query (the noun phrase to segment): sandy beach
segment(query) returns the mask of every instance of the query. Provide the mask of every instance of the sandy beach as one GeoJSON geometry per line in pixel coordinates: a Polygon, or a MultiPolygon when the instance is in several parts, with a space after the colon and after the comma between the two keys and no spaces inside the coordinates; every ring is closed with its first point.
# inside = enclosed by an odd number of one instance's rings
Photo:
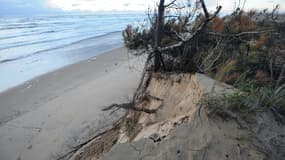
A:
{"type": "Polygon", "coordinates": [[[132,57],[128,55],[126,48],[119,48],[90,59],[41,76],[34,79],[0,94],[0,160],[43,160],[56,159],[78,144],[111,126],[112,122],[119,118],[124,112],[119,112],[111,116],[107,113],[101,111],[102,108],[113,103],[118,103],[128,101],[129,97],[133,94],[139,82],[143,65],[144,58],[140,57],[132,57]]]}

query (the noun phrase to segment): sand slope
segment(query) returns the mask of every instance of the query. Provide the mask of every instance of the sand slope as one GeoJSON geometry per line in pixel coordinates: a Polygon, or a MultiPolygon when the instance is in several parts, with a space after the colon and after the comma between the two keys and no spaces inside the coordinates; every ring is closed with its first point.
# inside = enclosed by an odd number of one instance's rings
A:
{"type": "Polygon", "coordinates": [[[94,135],[104,129],[108,128],[112,122],[122,115],[122,113],[110,116],[106,113],[101,112],[102,107],[114,103],[118,103],[126,101],[136,88],[138,84],[141,74],[143,58],[133,58],[129,59],[124,48],[120,48],[111,52],[100,55],[96,59],[87,60],[37,78],[20,86],[0,94],[0,131],[0,159],[7,160],[13,160],[17,159],[26,160],[37,160],[54,159],[67,152],[70,148],[94,135]]]}
{"type": "MultiPolygon", "coordinates": [[[[125,142],[116,145],[100,159],[104,160],[136,160],[140,159],[147,160],[280,160],[285,158],[285,126],[276,121],[273,114],[269,111],[244,114],[229,111],[228,116],[225,112],[215,113],[199,103],[200,99],[205,95],[214,93],[219,95],[227,93],[231,93],[234,89],[233,87],[214,80],[204,75],[198,73],[194,75],[184,74],[154,74],[146,91],[151,95],[163,99],[163,101],[158,101],[154,99],[142,102],[142,106],[146,108],[158,109],[156,113],[151,115],[144,113],[140,114],[137,126],[141,126],[141,130],[134,139],[130,139],[125,142]],[[159,103],[162,103],[162,107],[159,107],[159,103]]],[[[127,135],[121,137],[126,137],[127,135]]]]}

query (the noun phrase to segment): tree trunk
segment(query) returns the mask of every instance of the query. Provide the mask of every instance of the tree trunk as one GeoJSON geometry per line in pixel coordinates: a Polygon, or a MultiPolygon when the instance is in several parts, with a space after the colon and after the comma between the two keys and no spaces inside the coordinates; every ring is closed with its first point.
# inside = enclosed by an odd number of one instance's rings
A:
{"type": "Polygon", "coordinates": [[[164,17],[165,5],[164,7],[165,0],[160,0],[160,2],[158,8],[158,15],[156,19],[156,25],[154,39],[154,68],[155,72],[159,70],[161,66],[162,59],[161,58],[161,54],[159,50],[159,48],[161,44],[161,37],[162,29],[164,21],[164,17]]]}

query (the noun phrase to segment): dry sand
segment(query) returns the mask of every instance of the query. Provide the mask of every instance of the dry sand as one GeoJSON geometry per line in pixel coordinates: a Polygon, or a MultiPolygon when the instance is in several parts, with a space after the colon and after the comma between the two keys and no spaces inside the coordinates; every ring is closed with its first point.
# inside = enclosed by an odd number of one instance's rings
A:
{"type": "Polygon", "coordinates": [[[100,109],[112,103],[119,103],[127,101],[129,97],[133,94],[139,82],[143,65],[144,58],[140,58],[128,57],[126,48],[121,48],[100,55],[95,58],[78,63],[36,78],[24,84],[9,90],[0,94],[0,160],[43,160],[56,159],[63,154],[67,152],[73,147],[99,132],[111,126],[112,122],[119,118],[123,113],[119,113],[111,116],[107,113],[103,113],[100,109]]]}

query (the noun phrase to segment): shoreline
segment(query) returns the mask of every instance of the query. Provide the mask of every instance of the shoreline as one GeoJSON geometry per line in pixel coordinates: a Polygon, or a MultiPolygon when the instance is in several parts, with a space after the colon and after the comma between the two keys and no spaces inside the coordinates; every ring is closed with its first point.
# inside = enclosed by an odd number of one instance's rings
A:
{"type": "Polygon", "coordinates": [[[101,54],[93,58],[70,65],[60,69],[38,77],[21,85],[4,92],[0,93],[0,131],[0,158],[7,160],[21,158],[22,160],[29,159],[56,159],[56,157],[65,153],[73,146],[91,137],[95,134],[111,126],[111,124],[121,116],[123,111],[111,116],[107,113],[101,111],[102,107],[115,103],[126,102],[135,90],[139,82],[144,61],[144,58],[128,56],[126,48],[119,48],[114,50],[101,54]]]}
{"type": "Polygon", "coordinates": [[[114,49],[123,47],[123,44],[121,40],[121,36],[120,32],[114,32],[112,33],[106,34],[100,37],[96,37],[83,40],[73,44],[68,45],[64,47],[51,50],[47,50],[41,53],[37,54],[33,54],[27,57],[5,63],[0,63],[0,72],[2,76],[0,86],[0,92],[6,91],[16,86],[20,85],[37,77],[57,70],[62,68],[94,57],[106,52],[110,51],[114,49]]]}
{"type": "Polygon", "coordinates": [[[82,60],[79,61],[74,63],[68,64],[64,66],[47,72],[34,77],[30,79],[26,80],[21,83],[3,90],[0,90],[0,96],[2,93],[9,92],[11,90],[17,89],[17,88],[28,84],[33,81],[37,81],[37,79],[41,79],[42,77],[46,77],[47,75],[52,74],[55,72],[60,72],[58,71],[65,70],[67,68],[71,67],[71,66],[86,62],[87,61],[94,61],[98,58],[97,57],[102,55],[103,54],[107,54],[115,50],[121,49],[125,47],[122,46],[120,47],[116,47],[111,49],[105,50],[103,51],[98,53],[92,57],[82,60]]]}

